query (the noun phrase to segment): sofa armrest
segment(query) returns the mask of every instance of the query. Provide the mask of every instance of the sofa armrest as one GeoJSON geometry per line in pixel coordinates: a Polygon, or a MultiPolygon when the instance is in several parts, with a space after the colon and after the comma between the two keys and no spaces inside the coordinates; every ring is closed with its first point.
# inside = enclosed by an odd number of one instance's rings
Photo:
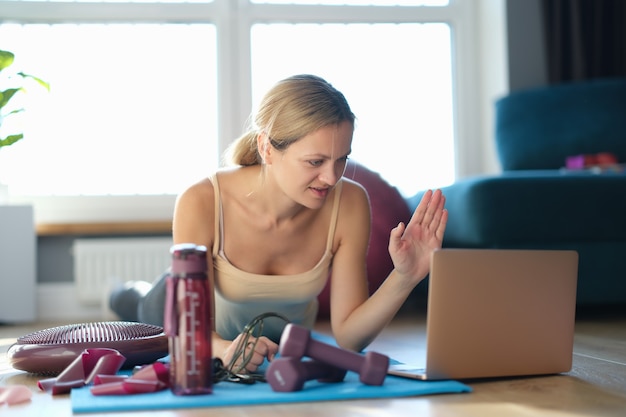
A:
{"type": "MultiPolygon", "coordinates": [[[[595,175],[587,173],[565,173],[559,170],[508,171],[502,174],[476,177],[464,179],[442,189],[446,198],[446,206],[449,212],[449,219],[443,245],[449,247],[495,247],[532,242],[602,241],[623,241],[626,235],[626,175],[621,174],[595,175]]],[[[414,210],[424,192],[407,199],[407,204],[414,210]]]]}

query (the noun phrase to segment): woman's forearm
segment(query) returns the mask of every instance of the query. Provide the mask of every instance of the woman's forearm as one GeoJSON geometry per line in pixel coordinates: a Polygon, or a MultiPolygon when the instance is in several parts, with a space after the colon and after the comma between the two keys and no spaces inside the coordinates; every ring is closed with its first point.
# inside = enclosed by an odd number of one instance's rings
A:
{"type": "Polygon", "coordinates": [[[219,358],[224,362],[226,357],[226,352],[229,347],[233,342],[225,340],[221,337],[214,331],[212,334],[212,351],[213,357],[219,358]]]}
{"type": "Polygon", "coordinates": [[[361,351],[373,341],[395,316],[415,286],[407,283],[411,280],[406,280],[393,270],[388,277],[381,285],[365,302],[358,307],[341,323],[332,323],[333,333],[338,345],[344,348],[356,351],[361,351]]]}

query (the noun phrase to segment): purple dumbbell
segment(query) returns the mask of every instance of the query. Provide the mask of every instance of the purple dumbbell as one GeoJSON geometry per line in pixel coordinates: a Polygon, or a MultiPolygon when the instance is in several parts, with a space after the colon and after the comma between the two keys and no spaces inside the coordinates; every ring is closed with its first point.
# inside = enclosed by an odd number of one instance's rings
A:
{"type": "Polygon", "coordinates": [[[341,369],[348,370],[359,373],[359,378],[362,383],[369,385],[382,385],[387,374],[389,363],[389,357],[375,352],[368,352],[364,355],[318,341],[312,338],[309,330],[301,326],[290,323],[284,328],[279,345],[279,352],[282,357],[292,357],[298,359],[307,356],[318,361],[323,362],[341,369]]]}
{"type": "Polygon", "coordinates": [[[281,357],[273,360],[268,367],[265,373],[265,378],[275,392],[287,392],[298,391],[302,389],[306,381],[316,379],[322,382],[342,382],[345,376],[346,371],[325,363],[313,360],[308,360],[302,361],[299,359],[291,357],[281,357]]]}

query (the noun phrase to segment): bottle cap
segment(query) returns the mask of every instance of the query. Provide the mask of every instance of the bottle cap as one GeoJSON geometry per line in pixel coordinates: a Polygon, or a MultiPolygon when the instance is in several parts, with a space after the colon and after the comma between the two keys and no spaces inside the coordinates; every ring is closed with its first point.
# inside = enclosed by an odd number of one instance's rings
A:
{"type": "Polygon", "coordinates": [[[188,243],[173,245],[169,251],[172,255],[172,274],[177,275],[182,275],[198,273],[207,273],[207,250],[205,246],[188,243]]]}

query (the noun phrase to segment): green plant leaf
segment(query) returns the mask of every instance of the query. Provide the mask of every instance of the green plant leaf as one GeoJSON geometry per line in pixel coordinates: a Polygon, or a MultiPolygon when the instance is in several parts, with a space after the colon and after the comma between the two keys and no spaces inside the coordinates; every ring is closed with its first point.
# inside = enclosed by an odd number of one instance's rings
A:
{"type": "Polygon", "coordinates": [[[48,91],[50,91],[50,87],[49,83],[45,81],[38,77],[28,74],[22,72],[18,72],[18,76],[19,75],[24,78],[28,78],[33,80],[43,87],[48,91]]]}
{"type": "Polygon", "coordinates": [[[2,116],[5,118],[9,116],[10,115],[23,112],[26,110],[23,108],[18,108],[20,109],[15,109],[11,111],[4,115],[2,116]]]}
{"type": "Polygon", "coordinates": [[[4,107],[19,90],[21,89],[17,88],[11,88],[0,92],[0,109],[4,107]]]}
{"type": "Polygon", "coordinates": [[[8,67],[13,63],[14,59],[14,54],[8,51],[0,50],[0,71],[8,67]]]}
{"type": "Polygon", "coordinates": [[[15,135],[10,135],[4,139],[0,139],[0,148],[2,147],[9,146],[22,139],[24,135],[22,134],[13,134],[15,135]]]}

